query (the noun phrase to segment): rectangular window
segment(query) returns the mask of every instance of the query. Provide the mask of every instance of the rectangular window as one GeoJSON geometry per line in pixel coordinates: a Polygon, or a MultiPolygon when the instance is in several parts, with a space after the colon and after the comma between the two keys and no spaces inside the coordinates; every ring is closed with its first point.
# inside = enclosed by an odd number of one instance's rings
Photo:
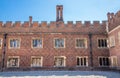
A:
{"type": "Polygon", "coordinates": [[[65,48],[65,40],[62,38],[58,38],[60,39],[55,39],[55,40],[54,44],[55,48],[65,48]]]}
{"type": "Polygon", "coordinates": [[[54,60],[54,66],[57,67],[64,67],[65,65],[65,57],[63,56],[57,56],[59,57],[55,57],[54,60]]]}
{"type": "Polygon", "coordinates": [[[120,32],[118,32],[118,39],[120,45],[120,32]]]}
{"type": "Polygon", "coordinates": [[[41,67],[42,65],[42,57],[32,56],[31,59],[31,67],[41,67]]]}
{"type": "Polygon", "coordinates": [[[87,46],[87,40],[85,39],[76,39],[76,47],[79,48],[86,48],[87,46]]]}
{"type": "Polygon", "coordinates": [[[0,48],[2,48],[2,44],[3,42],[1,38],[0,39],[0,48]]]}
{"type": "Polygon", "coordinates": [[[109,66],[109,58],[107,57],[99,57],[99,65],[102,66],[109,66]]]}
{"type": "Polygon", "coordinates": [[[112,36],[108,39],[110,39],[110,47],[116,46],[115,45],[115,38],[116,37],[112,36]]]}
{"type": "Polygon", "coordinates": [[[8,67],[19,67],[19,56],[11,56],[13,57],[8,57],[7,66],[8,67]]]}
{"type": "Polygon", "coordinates": [[[88,58],[85,56],[81,56],[83,57],[77,57],[77,66],[88,66],[88,58]]]}
{"type": "Polygon", "coordinates": [[[10,46],[9,44],[10,48],[20,48],[20,39],[10,39],[10,46]]]}
{"type": "Polygon", "coordinates": [[[32,47],[35,48],[42,48],[42,39],[33,39],[32,42],[32,47]]]}
{"type": "Polygon", "coordinates": [[[112,67],[116,67],[117,65],[117,56],[111,56],[111,65],[112,67]]]}
{"type": "Polygon", "coordinates": [[[98,47],[101,48],[106,48],[107,46],[107,39],[98,39],[98,47]]]}

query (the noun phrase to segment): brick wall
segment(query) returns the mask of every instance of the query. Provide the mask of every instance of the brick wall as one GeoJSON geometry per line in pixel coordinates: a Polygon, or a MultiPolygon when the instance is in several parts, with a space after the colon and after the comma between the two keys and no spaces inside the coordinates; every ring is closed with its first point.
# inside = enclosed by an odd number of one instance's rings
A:
{"type": "Polygon", "coordinates": [[[117,58],[117,68],[119,68],[120,64],[119,60],[120,62],[120,47],[119,49],[120,46],[118,34],[119,31],[120,33],[120,28],[117,28],[117,29],[109,33],[109,37],[114,36],[115,40],[115,46],[114,47],[110,47],[110,56],[116,56],[117,58]]]}
{"type": "MultiPolygon", "coordinates": [[[[88,63],[89,63],[88,65],[90,66],[90,54],[89,39],[88,34],[74,33],[38,33],[36,34],[32,33],[34,34],[28,33],[8,33],[7,40],[7,47],[5,59],[5,66],[6,68],[8,56],[20,56],[20,68],[30,68],[31,62],[31,56],[43,56],[43,67],[53,67],[54,69],[54,56],[65,56],[66,58],[66,67],[76,67],[76,56],[88,56],[88,63]],[[20,38],[21,40],[21,42],[20,49],[11,49],[8,47],[9,43],[9,39],[12,38],[20,38]],[[43,39],[43,48],[38,49],[34,48],[31,48],[32,42],[31,44],[32,38],[36,38],[34,37],[39,37],[43,39]],[[87,48],[75,48],[75,38],[86,38],[87,40],[87,48]],[[54,47],[54,38],[65,38],[65,48],[59,48],[61,49],[55,48],[54,47]]],[[[97,38],[106,38],[108,37],[104,34],[93,34],[92,39],[93,43],[92,41],[93,49],[93,61],[94,67],[98,67],[99,66],[98,59],[99,56],[107,56],[108,58],[109,54],[108,48],[101,48],[103,49],[98,48],[97,43],[97,38]]],[[[2,53],[2,50],[1,51],[2,53]]]]}

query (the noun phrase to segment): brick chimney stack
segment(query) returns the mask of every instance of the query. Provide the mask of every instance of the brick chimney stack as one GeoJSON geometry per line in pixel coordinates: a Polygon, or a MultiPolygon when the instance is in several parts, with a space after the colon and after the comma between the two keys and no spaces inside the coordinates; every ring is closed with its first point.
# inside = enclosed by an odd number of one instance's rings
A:
{"type": "Polygon", "coordinates": [[[63,5],[57,5],[56,8],[56,21],[58,22],[59,21],[63,21],[63,5]]]}
{"type": "Polygon", "coordinates": [[[29,16],[29,23],[31,26],[32,22],[32,16],[29,16]]]}

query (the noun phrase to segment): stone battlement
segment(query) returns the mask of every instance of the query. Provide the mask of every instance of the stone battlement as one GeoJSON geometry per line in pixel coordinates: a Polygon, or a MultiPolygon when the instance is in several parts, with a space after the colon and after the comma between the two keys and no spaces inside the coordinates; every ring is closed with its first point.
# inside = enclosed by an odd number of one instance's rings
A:
{"type": "Polygon", "coordinates": [[[110,12],[107,13],[108,21],[109,30],[111,30],[118,26],[119,24],[120,26],[120,11],[118,11],[118,12],[114,14],[115,13],[108,13],[110,12]]]}
{"type": "Polygon", "coordinates": [[[68,27],[82,27],[95,26],[106,26],[106,21],[102,21],[102,23],[99,22],[101,21],[93,21],[93,23],[92,23],[89,21],[84,21],[84,23],[81,22],[83,21],[76,21],[76,23],[73,23],[73,21],[67,21],[67,23],[61,22],[63,21],[60,22],[52,21],[49,23],[46,22],[48,21],[37,22],[39,21],[34,21],[30,23],[30,21],[24,21],[24,23],[20,22],[22,21],[17,21],[13,23],[12,21],[8,21],[5,23],[4,24],[1,20],[0,23],[0,27],[50,27],[48,28],[53,27],[65,27],[63,26],[68,27]]]}

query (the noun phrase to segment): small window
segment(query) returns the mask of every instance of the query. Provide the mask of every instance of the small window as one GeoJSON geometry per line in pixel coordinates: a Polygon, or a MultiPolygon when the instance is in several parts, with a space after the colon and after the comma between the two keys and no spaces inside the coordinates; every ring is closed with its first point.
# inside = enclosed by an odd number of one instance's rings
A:
{"type": "Polygon", "coordinates": [[[57,67],[64,67],[65,65],[65,57],[59,56],[61,57],[57,56],[59,57],[55,57],[54,62],[54,66],[57,67]]]}
{"type": "Polygon", "coordinates": [[[19,56],[11,56],[13,57],[9,57],[7,63],[7,67],[19,67],[19,56]]]}
{"type": "Polygon", "coordinates": [[[88,66],[88,58],[83,56],[81,57],[77,57],[77,66],[88,66]]]}
{"type": "Polygon", "coordinates": [[[116,67],[117,65],[117,56],[111,56],[111,65],[112,67],[116,67]]]}
{"type": "Polygon", "coordinates": [[[101,48],[106,48],[107,46],[107,39],[98,39],[98,47],[101,48]]]}
{"type": "Polygon", "coordinates": [[[31,67],[41,67],[42,65],[42,57],[32,56],[31,61],[31,67]]]}
{"type": "Polygon", "coordinates": [[[116,37],[112,36],[110,38],[110,47],[116,46],[115,45],[115,38],[116,37]]]}
{"type": "Polygon", "coordinates": [[[33,39],[32,42],[32,47],[35,48],[42,48],[42,39],[33,39]]]}
{"type": "Polygon", "coordinates": [[[120,32],[118,32],[118,39],[120,45],[120,32]]]}
{"type": "Polygon", "coordinates": [[[3,42],[1,38],[0,39],[0,48],[2,48],[2,44],[3,42]]]}
{"type": "Polygon", "coordinates": [[[54,42],[55,48],[65,48],[65,42],[63,38],[59,38],[61,39],[55,39],[55,44],[54,42]]]}
{"type": "Polygon", "coordinates": [[[20,48],[20,39],[10,39],[10,48],[20,48]]]}
{"type": "Polygon", "coordinates": [[[109,66],[109,58],[107,57],[99,57],[99,65],[102,66],[109,66]]]}
{"type": "Polygon", "coordinates": [[[86,48],[87,46],[87,40],[85,39],[76,39],[76,47],[79,48],[86,48]]]}

